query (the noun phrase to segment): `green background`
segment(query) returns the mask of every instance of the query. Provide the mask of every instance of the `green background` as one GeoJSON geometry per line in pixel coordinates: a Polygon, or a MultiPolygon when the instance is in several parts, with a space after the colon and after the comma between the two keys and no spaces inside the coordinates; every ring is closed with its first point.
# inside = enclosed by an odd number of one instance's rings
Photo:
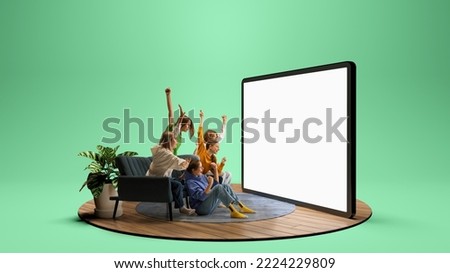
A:
{"type": "MultiPolygon", "coordinates": [[[[450,252],[449,173],[449,122],[450,22],[448,1],[200,1],[65,1],[57,0],[26,1],[0,1],[0,51],[1,129],[0,252],[359,252],[450,252]],[[227,114],[230,119],[240,117],[240,81],[246,77],[336,62],[352,60],[357,64],[357,198],[367,203],[373,210],[373,216],[368,222],[350,229],[325,235],[286,240],[228,243],[173,241],[129,236],[98,229],[79,220],[77,216],[78,207],[91,198],[89,191],[77,192],[88,173],[83,170],[90,160],[75,156],[80,151],[93,150],[103,137],[113,137],[102,128],[103,121],[110,117],[121,118],[122,124],[113,126],[122,130],[124,109],[130,109],[131,116],[143,119],[154,118],[156,123],[166,116],[164,87],[172,87],[174,104],[182,104],[185,109],[204,110],[206,118],[227,114]]],[[[232,128],[231,143],[223,143],[220,155],[228,156],[228,168],[233,174],[235,183],[239,183],[240,171],[239,124],[232,128]]],[[[120,139],[120,151],[134,150],[145,156],[150,153],[151,142],[139,143],[137,126],[132,124],[130,144],[120,139]]],[[[182,145],[181,153],[193,151],[194,143],[188,142],[182,145]]],[[[160,127],[155,126],[155,137],[161,133],[160,127]]]]}

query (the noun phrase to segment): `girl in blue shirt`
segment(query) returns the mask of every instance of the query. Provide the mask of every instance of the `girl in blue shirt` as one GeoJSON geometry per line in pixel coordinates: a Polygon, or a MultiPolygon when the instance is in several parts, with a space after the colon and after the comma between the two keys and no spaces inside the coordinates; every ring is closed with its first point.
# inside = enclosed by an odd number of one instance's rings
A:
{"type": "Polygon", "coordinates": [[[218,175],[217,166],[212,162],[211,168],[215,177],[207,176],[202,173],[203,169],[202,164],[199,160],[192,160],[186,170],[185,175],[185,179],[189,194],[191,208],[195,209],[196,213],[199,215],[206,215],[210,214],[218,207],[221,202],[230,209],[230,217],[235,218],[248,218],[244,213],[255,213],[255,211],[249,208],[242,203],[232,189],[229,184],[218,184],[218,175]],[[235,208],[234,204],[239,207],[239,211],[235,208]]]}

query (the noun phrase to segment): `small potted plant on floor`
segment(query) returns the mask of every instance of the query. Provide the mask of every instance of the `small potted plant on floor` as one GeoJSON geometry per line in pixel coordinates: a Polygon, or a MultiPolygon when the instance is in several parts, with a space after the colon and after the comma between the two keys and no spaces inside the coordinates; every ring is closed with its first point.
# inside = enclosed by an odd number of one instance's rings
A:
{"type": "MultiPolygon", "coordinates": [[[[116,155],[119,145],[114,148],[97,145],[97,152],[89,151],[80,152],[78,155],[93,160],[86,168],[90,171],[86,180],[83,184],[79,191],[86,187],[90,190],[94,198],[95,206],[95,215],[100,218],[112,218],[114,207],[114,201],[109,200],[110,196],[117,196],[117,186],[119,171],[115,163],[115,158],[118,156],[133,156],[138,154],[132,151],[127,151],[116,155]]],[[[120,216],[122,213],[121,203],[119,205],[116,216],[120,216]]]]}

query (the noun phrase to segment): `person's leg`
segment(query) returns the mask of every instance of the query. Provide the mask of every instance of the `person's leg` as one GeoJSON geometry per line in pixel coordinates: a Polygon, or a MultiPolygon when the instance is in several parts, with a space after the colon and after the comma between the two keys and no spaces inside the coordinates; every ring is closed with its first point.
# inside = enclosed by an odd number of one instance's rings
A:
{"type": "Polygon", "coordinates": [[[211,195],[211,193],[196,209],[196,213],[199,215],[208,215],[212,213],[217,207],[219,202],[220,202],[215,195],[211,195]]]}
{"type": "MultiPolygon", "coordinates": [[[[220,176],[219,174],[219,181],[217,181],[221,184],[230,184],[231,182],[231,174],[228,172],[222,172],[220,176]]],[[[218,207],[224,208],[228,207],[226,206],[222,203],[218,205],[220,206],[218,207]]]]}
{"type": "Polygon", "coordinates": [[[228,204],[227,206],[230,211],[230,217],[235,218],[247,218],[247,216],[241,213],[245,212],[243,210],[242,212],[241,202],[240,202],[238,197],[232,189],[230,185],[228,184],[221,184],[221,185],[224,191],[233,201],[228,204]],[[234,206],[235,204],[239,205],[241,207],[241,211],[237,211],[235,207],[234,206]]]}
{"type": "Polygon", "coordinates": [[[184,170],[173,170],[172,173],[172,179],[174,179],[180,182],[183,186],[182,188],[183,196],[185,199],[186,204],[184,205],[189,208],[190,208],[189,203],[189,195],[187,190],[186,183],[184,177],[184,170]]]}
{"type": "Polygon", "coordinates": [[[222,186],[224,189],[230,196],[234,200],[234,204],[236,204],[239,206],[241,214],[242,213],[255,213],[255,211],[249,208],[244,204],[240,201],[238,197],[233,190],[230,185],[226,184],[222,185],[222,186]]]}
{"type": "MultiPolygon", "coordinates": [[[[238,203],[239,202],[239,198],[238,197],[234,191],[229,184],[221,184],[221,186],[223,189],[230,197],[234,203],[238,203]]],[[[227,205],[226,203],[223,204],[227,205]]]]}
{"type": "Polygon", "coordinates": [[[175,208],[180,208],[184,206],[183,197],[183,188],[184,186],[179,181],[172,178],[170,180],[171,184],[171,188],[173,197],[175,204],[175,208]]]}
{"type": "Polygon", "coordinates": [[[217,207],[220,201],[221,202],[226,205],[230,210],[230,217],[237,218],[247,218],[247,216],[237,211],[233,204],[234,203],[238,204],[238,198],[229,186],[230,185],[224,185],[218,184],[212,189],[208,195],[208,198],[202,202],[202,204],[196,208],[197,214],[204,215],[211,214],[217,207]]]}
{"type": "Polygon", "coordinates": [[[209,193],[207,199],[204,200],[196,209],[197,214],[204,215],[210,214],[216,209],[220,202],[227,205],[227,206],[231,203],[235,201],[230,195],[228,192],[222,185],[218,184],[219,185],[214,186],[209,193]]]}
{"type": "Polygon", "coordinates": [[[231,184],[231,181],[232,177],[230,172],[226,171],[222,172],[222,173],[219,178],[220,180],[220,184],[231,184]]]}
{"type": "Polygon", "coordinates": [[[195,214],[195,210],[186,208],[183,201],[184,194],[183,193],[184,185],[183,187],[182,183],[172,178],[170,178],[171,186],[172,193],[175,204],[175,208],[179,208],[180,213],[191,215],[195,214]]]}

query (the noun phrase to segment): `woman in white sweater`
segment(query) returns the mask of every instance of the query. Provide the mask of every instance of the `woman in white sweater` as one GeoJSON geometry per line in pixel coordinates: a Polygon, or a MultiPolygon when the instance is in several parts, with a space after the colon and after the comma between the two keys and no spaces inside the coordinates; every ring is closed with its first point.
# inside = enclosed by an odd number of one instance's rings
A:
{"type": "Polygon", "coordinates": [[[184,204],[183,199],[183,191],[184,187],[183,184],[176,179],[172,177],[173,170],[185,170],[189,164],[190,159],[182,159],[173,154],[173,150],[177,145],[177,141],[173,133],[167,131],[162,134],[159,144],[151,148],[153,159],[146,174],[148,176],[160,176],[169,177],[171,184],[171,188],[175,203],[175,208],[178,208],[181,213],[189,215],[195,215],[195,210],[187,208],[184,204]]]}

